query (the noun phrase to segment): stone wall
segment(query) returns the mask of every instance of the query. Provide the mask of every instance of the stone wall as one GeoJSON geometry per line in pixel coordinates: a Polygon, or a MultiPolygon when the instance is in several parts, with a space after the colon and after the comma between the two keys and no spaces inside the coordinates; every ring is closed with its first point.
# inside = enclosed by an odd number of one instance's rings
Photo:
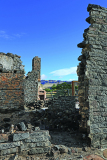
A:
{"type": "Polygon", "coordinates": [[[43,125],[45,128],[43,129],[55,130],[53,129],[66,130],[70,129],[78,130],[79,126],[79,120],[80,118],[79,111],[80,110],[75,108],[75,104],[77,101],[77,97],[75,96],[71,96],[73,97],[67,96],[66,99],[63,95],[63,97],[55,98],[49,100],[43,101],[38,101],[34,103],[29,104],[25,109],[19,112],[18,111],[16,112],[6,114],[0,114],[1,121],[0,122],[0,130],[3,129],[7,132],[8,132],[10,127],[11,127],[11,124],[15,125],[21,122],[22,120],[26,124],[30,122],[34,127],[39,126],[41,130],[43,125]],[[42,109],[40,108],[49,108],[47,109],[42,109]]]}
{"type": "MultiPolygon", "coordinates": [[[[79,114],[79,109],[76,109],[75,107],[75,103],[78,101],[76,96],[59,96],[58,98],[54,98],[44,101],[38,101],[27,106],[31,112],[32,109],[32,114],[29,115],[29,120],[32,125],[43,124],[43,125],[45,128],[43,129],[56,130],[66,130],[64,131],[71,130],[78,130],[79,126],[80,115],[79,114]],[[40,110],[40,108],[47,108],[44,110],[45,109],[40,110]],[[37,111],[34,110],[37,109],[37,111]],[[33,112],[34,111],[36,112],[33,112]]],[[[15,117],[14,118],[15,120],[15,117]]]]}
{"type": "Polygon", "coordinates": [[[77,70],[79,86],[78,87],[78,98],[80,106],[81,121],[80,126],[80,130],[88,133],[88,135],[91,140],[91,146],[95,147],[106,148],[107,146],[107,8],[102,7],[98,5],[89,4],[87,8],[87,12],[88,11],[90,16],[85,20],[90,24],[89,28],[85,29],[84,32],[83,36],[84,38],[83,42],[78,44],[78,47],[83,48],[82,51],[82,55],[77,59],[82,62],[80,62],[77,70]]]}
{"type": "Polygon", "coordinates": [[[23,62],[20,60],[20,56],[16,55],[11,54],[13,53],[8,53],[6,54],[2,52],[0,52],[0,112],[4,112],[18,110],[23,109],[24,99],[23,79],[25,73],[24,68],[24,67],[21,63],[23,62]]]}
{"type": "MultiPolygon", "coordinates": [[[[0,112],[5,113],[11,112],[16,110],[20,110],[24,109],[24,105],[28,104],[36,101],[38,97],[38,75],[40,72],[34,70],[34,69],[30,72],[28,72],[27,76],[25,79],[24,74],[25,74],[24,65],[22,65],[22,61],[20,59],[21,56],[15,55],[17,54],[8,53],[6,54],[2,52],[0,52],[0,112]]],[[[36,66],[36,61],[35,64],[36,66]]]]}
{"type": "Polygon", "coordinates": [[[50,103],[50,105],[48,105],[49,110],[58,110],[56,109],[60,110],[64,110],[62,111],[68,110],[74,112],[75,112],[75,104],[77,97],[78,96],[60,96],[57,98],[53,98],[47,103],[50,103]]]}
{"type": "MultiPolygon", "coordinates": [[[[40,128],[36,126],[34,131],[32,130],[27,129],[24,131],[15,131],[15,132],[11,134],[10,132],[4,133],[2,134],[1,132],[0,137],[0,159],[5,159],[3,158],[10,159],[15,159],[19,157],[19,156],[26,157],[29,155],[35,155],[40,154],[49,153],[51,149],[51,142],[49,141],[50,139],[49,131],[40,130],[40,128]]],[[[19,159],[24,159],[22,158],[21,158],[19,159]]]]}
{"type": "Polygon", "coordinates": [[[23,82],[24,88],[24,101],[25,105],[29,105],[27,104],[37,101],[38,95],[38,72],[37,72],[34,70],[30,72],[28,72],[27,76],[24,80],[23,82]]]}
{"type": "Polygon", "coordinates": [[[41,121],[43,121],[50,130],[58,129],[59,130],[78,130],[79,126],[80,115],[79,114],[79,109],[77,109],[76,110],[75,105],[78,100],[77,96],[60,96],[57,98],[53,98],[45,102],[45,107],[48,107],[45,112],[46,112],[45,120],[44,121],[42,117],[41,116],[41,121]]]}

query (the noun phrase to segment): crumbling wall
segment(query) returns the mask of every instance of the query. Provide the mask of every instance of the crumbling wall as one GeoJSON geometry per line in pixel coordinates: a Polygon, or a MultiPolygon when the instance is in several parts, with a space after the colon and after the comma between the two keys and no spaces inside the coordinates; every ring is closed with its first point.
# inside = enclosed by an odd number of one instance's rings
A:
{"type": "Polygon", "coordinates": [[[2,52],[0,52],[0,112],[7,112],[14,110],[18,110],[23,109],[24,98],[23,81],[24,73],[25,75],[24,66],[22,65],[22,61],[20,60],[20,56],[16,55],[17,54],[13,55],[12,53],[8,53],[6,54],[2,52]]]}
{"type": "Polygon", "coordinates": [[[8,132],[11,125],[11,124],[15,125],[16,124],[21,122],[19,121],[23,121],[26,123],[30,122],[33,126],[39,126],[42,130],[41,125],[42,123],[46,128],[43,129],[55,130],[53,129],[66,130],[72,129],[74,130],[78,130],[79,128],[79,120],[81,116],[79,114],[79,109],[77,108],[76,110],[75,105],[75,104],[77,101],[77,97],[75,96],[68,96],[65,98],[64,96],[60,96],[62,97],[54,98],[49,100],[43,101],[43,100],[32,103],[25,108],[26,109],[19,112],[14,112],[7,115],[8,114],[1,114],[0,112],[0,116],[2,120],[1,122],[0,120],[0,130],[3,129],[7,132],[8,132]],[[42,109],[40,108],[49,108],[47,109],[42,109]]]}
{"type": "Polygon", "coordinates": [[[80,130],[88,133],[89,138],[90,136],[91,142],[91,146],[95,147],[99,147],[106,148],[107,146],[107,115],[107,46],[107,8],[102,7],[98,5],[89,4],[87,8],[87,12],[88,11],[90,16],[85,20],[90,24],[89,28],[85,29],[83,34],[84,40],[83,42],[78,44],[78,47],[83,48],[82,51],[82,55],[77,59],[82,62],[80,62],[77,70],[79,86],[78,87],[78,98],[80,106],[80,111],[79,111],[81,115],[80,130]]]}
{"type": "Polygon", "coordinates": [[[24,76],[25,72],[24,67],[22,64],[22,61],[20,60],[20,56],[9,53],[6,54],[2,52],[0,52],[0,111],[4,113],[4,112],[15,111],[15,110],[24,109],[24,104],[27,105],[25,104],[31,103],[36,101],[38,96],[38,75],[40,72],[33,70],[30,73],[29,71],[26,78],[24,78],[24,76]]]}
{"type": "MultiPolygon", "coordinates": [[[[57,98],[53,98],[48,101],[46,101],[45,106],[48,107],[48,110],[46,110],[47,116],[44,117],[48,119],[45,119],[43,122],[47,125],[45,126],[49,126],[49,129],[52,130],[56,129],[67,130],[73,129],[74,130],[78,130],[79,126],[79,121],[78,121],[80,118],[78,111],[79,110],[75,108],[75,104],[78,100],[77,101],[77,96],[60,96],[57,98]]],[[[41,119],[42,121],[42,117],[41,115],[41,119]]]]}
{"type": "Polygon", "coordinates": [[[53,98],[50,100],[49,101],[50,105],[48,106],[49,108],[49,110],[53,110],[53,111],[58,109],[59,110],[64,111],[69,110],[69,112],[72,112],[70,111],[75,112],[75,103],[77,100],[76,101],[77,97],[78,96],[60,96],[57,98],[53,98]]]}
{"type": "Polygon", "coordinates": [[[27,104],[32,103],[36,101],[37,101],[38,95],[38,72],[37,72],[34,70],[30,72],[28,72],[27,76],[24,80],[24,101],[25,105],[29,105],[27,104]]]}
{"type": "Polygon", "coordinates": [[[40,128],[36,126],[34,131],[23,126],[23,129],[25,130],[19,131],[13,130],[16,131],[11,134],[12,133],[8,132],[3,134],[0,134],[0,159],[5,159],[5,158],[9,160],[10,159],[14,159],[18,158],[18,160],[20,155],[22,157],[19,159],[24,159],[25,156],[27,160],[28,155],[34,155],[46,153],[49,153],[51,149],[51,142],[49,141],[50,139],[49,131],[40,130],[40,128]]]}
{"type": "Polygon", "coordinates": [[[59,96],[58,98],[54,98],[44,101],[38,101],[35,103],[28,106],[30,110],[31,109],[34,110],[34,108],[37,109],[45,107],[47,107],[47,109],[45,111],[41,110],[37,112],[34,112],[34,114],[32,114],[33,117],[30,116],[31,121],[32,125],[34,125],[38,122],[40,121],[40,123],[46,128],[44,129],[55,130],[55,129],[62,130],[78,130],[79,126],[79,121],[80,117],[78,109],[75,108],[75,104],[77,101],[77,97],[75,96],[59,96]]]}

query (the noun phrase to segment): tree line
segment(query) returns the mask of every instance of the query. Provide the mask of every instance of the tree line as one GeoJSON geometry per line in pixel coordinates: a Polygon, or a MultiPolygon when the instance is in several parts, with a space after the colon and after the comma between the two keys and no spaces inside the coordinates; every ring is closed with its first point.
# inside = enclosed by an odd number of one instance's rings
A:
{"type": "MultiPolygon", "coordinates": [[[[50,92],[58,90],[67,89],[72,89],[72,85],[65,82],[64,83],[56,85],[54,83],[50,90],[49,88],[43,89],[47,92],[50,92]]],[[[78,89],[78,86],[75,86],[75,89],[78,89]]]]}

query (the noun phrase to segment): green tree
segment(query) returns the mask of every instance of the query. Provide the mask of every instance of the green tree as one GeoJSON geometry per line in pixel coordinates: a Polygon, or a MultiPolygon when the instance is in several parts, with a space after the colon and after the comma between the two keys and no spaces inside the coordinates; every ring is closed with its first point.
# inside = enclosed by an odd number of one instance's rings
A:
{"type": "Polygon", "coordinates": [[[56,85],[54,83],[52,87],[51,86],[52,90],[54,90],[56,89],[56,85]]]}
{"type": "MultiPolygon", "coordinates": [[[[54,83],[52,87],[51,86],[52,90],[48,88],[44,90],[48,92],[59,90],[66,89],[64,90],[68,89],[72,89],[72,85],[65,82],[61,84],[58,84],[57,87],[54,83]]],[[[78,89],[78,86],[75,86],[75,89],[78,89]]]]}
{"type": "Polygon", "coordinates": [[[51,92],[52,90],[48,88],[46,88],[45,91],[47,92],[51,92]]]}
{"type": "Polygon", "coordinates": [[[62,88],[61,84],[58,84],[56,87],[57,90],[61,90],[62,88]]]}
{"type": "Polygon", "coordinates": [[[71,86],[71,84],[67,84],[65,81],[63,84],[62,82],[62,88],[65,89],[71,89],[72,84],[71,86]]]}
{"type": "Polygon", "coordinates": [[[78,86],[75,86],[75,89],[78,89],[78,86]]]}
{"type": "Polygon", "coordinates": [[[66,89],[71,89],[72,85],[71,84],[67,84],[65,81],[64,83],[60,84],[59,83],[56,87],[57,90],[66,89]]]}

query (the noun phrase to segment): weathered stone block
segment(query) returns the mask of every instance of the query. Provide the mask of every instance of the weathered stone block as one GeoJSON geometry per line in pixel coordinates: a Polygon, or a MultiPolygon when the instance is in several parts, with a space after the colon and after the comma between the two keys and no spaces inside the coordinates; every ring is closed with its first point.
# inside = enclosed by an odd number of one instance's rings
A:
{"type": "Polygon", "coordinates": [[[24,123],[25,122],[22,122],[18,124],[21,130],[22,131],[26,131],[27,129],[27,128],[24,123]]]}
{"type": "Polygon", "coordinates": [[[42,153],[40,154],[44,153],[44,152],[43,148],[33,148],[27,152],[29,153],[27,154],[32,155],[39,154],[42,153]]]}
{"type": "Polygon", "coordinates": [[[38,136],[38,137],[31,139],[29,138],[24,140],[24,142],[32,143],[37,142],[41,142],[49,140],[50,139],[46,136],[38,136]]]}
{"type": "Polygon", "coordinates": [[[16,153],[18,153],[18,147],[14,148],[12,148],[4,150],[0,150],[0,154],[1,156],[4,155],[16,153]]]}
{"type": "Polygon", "coordinates": [[[0,144],[0,150],[6,150],[4,149],[14,148],[20,146],[20,140],[19,142],[15,142],[3,143],[0,144]]]}
{"type": "Polygon", "coordinates": [[[39,147],[40,146],[44,147],[45,146],[51,146],[51,142],[49,141],[45,141],[47,142],[39,142],[35,145],[39,147]]]}
{"type": "Polygon", "coordinates": [[[39,147],[44,147],[51,146],[51,142],[49,141],[45,141],[47,142],[43,142],[31,143],[27,143],[23,142],[20,146],[20,149],[21,151],[27,149],[27,150],[32,148],[39,147]]]}
{"type": "Polygon", "coordinates": [[[39,131],[36,131],[32,133],[30,133],[30,138],[34,138],[38,136],[43,136],[41,135],[48,136],[49,135],[49,131],[37,130],[39,131]]]}
{"type": "Polygon", "coordinates": [[[13,134],[13,141],[19,141],[23,140],[27,138],[29,138],[29,132],[25,132],[27,133],[21,133],[13,134]]]}
{"type": "Polygon", "coordinates": [[[8,141],[8,135],[6,134],[0,134],[0,143],[8,141]]]}
{"type": "Polygon", "coordinates": [[[29,153],[27,154],[32,155],[39,154],[42,153],[40,154],[47,152],[49,152],[51,148],[50,147],[40,148],[35,147],[37,148],[33,148],[27,152],[29,153]]]}

